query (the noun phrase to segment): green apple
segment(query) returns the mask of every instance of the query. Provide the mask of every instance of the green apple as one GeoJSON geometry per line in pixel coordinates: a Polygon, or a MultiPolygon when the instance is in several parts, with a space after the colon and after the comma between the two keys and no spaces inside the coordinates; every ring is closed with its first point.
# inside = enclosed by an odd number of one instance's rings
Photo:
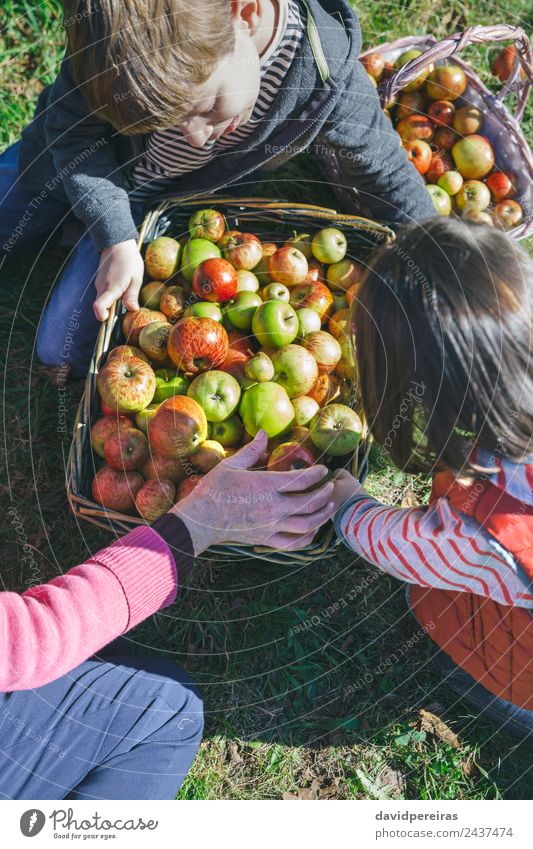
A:
{"type": "Polygon", "coordinates": [[[175,369],[164,368],[159,369],[154,372],[156,380],[156,391],[153,398],[153,402],[158,404],[167,399],[177,395],[186,395],[189,387],[189,381],[182,375],[178,373],[175,369]]]}
{"type": "Polygon", "coordinates": [[[283,301],[270,300],[263,303],[259,306],[254,314],[252,322],[252,331],[262,347],[269,348],[277,348],[291,343],[296,338],[298,330],[298,319],[295,311],[291,305],[283,301]]]}
{"type": "Polygon", "coordinates": [[[316,400],[308,396],[299,396],[291,399],[292,404],[295,412],[295,417],[294,424],[297,426],[306,426],[319,410],[319,405],[316,400]]]}
{"type": "Polygon", "coordinates": [[[435,184],[426,184],[426,188],[432,199],[435,208],[438,214],[444,216],[448,216],[451,214],[452,208],[451,196],[441,187],[435,184]]]}
{"type": "Polygon", "coordinates": [[[319,230],[314,236],[312,240],[312,251],[313,255],[319,262],[326,263],[332,263],[339,262],[344,258],[347,248],[347,241],[345,235],[337,228],[330,227],[319,230]]]}
{"type": "Polygon", "coordinates": [[[240,400],[241,390],[237,380],[229,373],[217,370],[210,370],[199,375],[193,380],[187,392],[188,396],[197,402],[204,411],[208,422],[221,422],[228,418],[236,409],[240,400]]]}
{"type": "Polygon", "coordinates": [[[235,297],[224,309],[224,314],[234,329],[241,330],[250,330],[252,326],[252,320],[256,310],[263,302],[259,294],[255,292],[244,291],[238,294],[235,297]]]}
{"type": "Polygon", "coordinates": [[[331,403],[318,411],[310,422],[310,437],[313,444],[321,451],[331,456],[341,456],[354,452],[361,438],[363,426],[360,418],[351,408],[343,404],[331,403]]]}
{"type": "Polygon", "coordinates": [[[238,443],[241,437],[243,428],[241,420],[236,413],[224,420],[220,422],[209,423],[209,437],[217,441],[225,447],[229,447],[238,443]]]}
{"type": "Polygon", "coordinates": [[[257,276],[251,271],[244,269],[237,269],[237,275],[238,283],[236,292],[238,293],[246,291],[257,292],[260,285],[257,276]]]}
{"type": "Polygon", "coordinates": [[[255,436],[260,429],[264,429],[270,439],[281,434],[290,428],[294,419],[294,410],[290,400],[284,388],[278,384],[273,382],[256,383],[245,392],[241,401],[240,411],[246,431],[250,436],[255,436]]]}
{"type": "Polygon", "coordinates": [[[262,301],[275,300],[289,302],[290,298],[290,293],[288,288],[283,284],[278,282],[274,282],[269,284],[261,290],[262,301]]]}
{"type": "Polygon", "coordinates": [[[255,382],[264,382],[271,381],[274,376],[274,367],[271,359],[265,352],[259,352],[244,364],[244,372],[247,378],[255,382]]]}
{"type": "Polygon", "coordinates": [[[186,244],[183,249],[180,271],[187,282],[191,283],[193,274],[196,268],[205,260],[211,258],[221,258],[221,252],[217,245],[210,241],[202,238],[192,238],[186,244]]]}
{"type": "Polygon", "coordinates": [[[149,309],[155,310],[159,310],[160,299],[162,294],[166,291],[166,284],[160,281],[152,281],[142,287],[139,294],[140,305],[149,309]]]}
{"type": "Polygon", "coordinates": [[[153,403],[143,410],[136,413],[135,417],[135,421],[136,425],[141,431],[147,435],[148,431],[148,426],[150,421],[153,417],[158,408],[159,404],[157,403],[153,403]]]}
{"type": "Polygon", "coordinates": [[[271,358],[275,373],[273,381],[284,387],[290,398],[304,395],[312,389],[318,378],[319,374],[317,362],[311,353],[300,345],[290,344],[275,351],[271,358]]]}
{"type": "Polygon", "coordinates": [[[218,304],[204,301],[198,301],[198,302],[191,304],[184,309],[183,317],[194,316],[211,318],[212,319],[220,322],[222,319],[222,312],[218,304]]]}
{"type": "Polygon", "coordinates": [[[298,338],[302,340],[306,338],[310,333],[320,331],[321,327],[321,318],[319,314],[316,310],[305,307],[295,311],[298,319],[298,338]]]}

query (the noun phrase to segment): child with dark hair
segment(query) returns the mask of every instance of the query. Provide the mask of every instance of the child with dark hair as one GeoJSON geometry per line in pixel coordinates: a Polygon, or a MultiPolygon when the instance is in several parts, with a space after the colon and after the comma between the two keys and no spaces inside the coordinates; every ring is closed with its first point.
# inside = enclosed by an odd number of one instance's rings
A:
{"type": "Polygon", "coordinates": [[[487,715],[523,736],[533,732],[533,378],[531,365],[533,270],[530,257],[504,234],[486,225],[469,225],[450,219],[436,219],[403,231],[392,248],[382,248],[366,273],[352,313],[363,407],[372,435],[403,471],[430,473],[433,481],[429,506],[390,508],[370,497],[352,475],[341,471],[336,479],[336,530],[347,546],[373,565],[408,583],[410,610],[440,649],[436,657],[448,684],[487,715]]]}

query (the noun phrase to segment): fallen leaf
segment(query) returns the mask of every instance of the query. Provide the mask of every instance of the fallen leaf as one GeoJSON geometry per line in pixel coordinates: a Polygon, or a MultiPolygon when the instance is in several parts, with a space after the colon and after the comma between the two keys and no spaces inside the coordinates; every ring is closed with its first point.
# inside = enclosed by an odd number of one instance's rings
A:
{"type": "Polygon", "coordinates": [[[405,787],[404,776],[398,771],[386,766],[379,774],[375,782],[375,787],[380,791],[386,793],[388,798],[395,799],[404,799],[405,787]]]}
{"type": "Polygon", "coordinates": [[[419,712],[419,724],[420,730],[424,731],[437,737],[445,743],[456,749],[461,748],[461,742],[457,734],[439,717],[435,714],[427,710],[421,709],[419,712]]]}

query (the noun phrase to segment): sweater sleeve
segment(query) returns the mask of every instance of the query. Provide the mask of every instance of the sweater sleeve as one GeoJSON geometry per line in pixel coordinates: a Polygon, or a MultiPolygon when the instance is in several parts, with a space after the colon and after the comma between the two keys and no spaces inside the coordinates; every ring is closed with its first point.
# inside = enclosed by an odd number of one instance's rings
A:
{"type": "Polygon", "coordinates": [[[98,118],[91,110],[73,78],[69,59],[67,54],[62,63],[59,75],[51,87],[44,125],[45,140],[52,158],[56,174],[50,182],[61,181],[74,213],[86,225],[98,252],[117,243],[139,237],[132,215],[126,184],[116,157],[113,139],[117,132],[110,124],[98,118]]]}
{"type": "Polygon", "coordinates": [[[445,497],[438,499],[427,507],[403,508],[389,507],[366,495],[356,495],[339,510],[335,522],[338,535],[351,550],[383,571],[401,580],[422,586],[471,593],[490,598],[504,605],[513,605],[533,608],[533,596],[526,589],[518,573],[517,565],[511,555],[494,541],[475,520],[454,510],[445,497]]]}
{"type": "Polygon", "coordinates": [[[143,620],[174,601],[177,590],[177,567],[170,545],[171,540],[177,553],[178,569],[181,562],[187,565],[192,556],[192,545],[184,523],[174,524],[172,530],[167,532],[169,543],[150,527],[139,527],[64,575],[20,594],[8,592],[0,593],[0,691],[11,691],[39,687],[56,679],[71,670],[118,636],[129,630],[143,620]]]}

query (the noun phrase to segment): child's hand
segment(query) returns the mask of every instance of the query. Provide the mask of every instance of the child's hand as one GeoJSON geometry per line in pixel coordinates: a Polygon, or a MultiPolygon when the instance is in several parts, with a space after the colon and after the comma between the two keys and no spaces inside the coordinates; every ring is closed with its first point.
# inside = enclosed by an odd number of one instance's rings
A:
{"type": "Polygon", "coordinates": [[[100,263],[95,282],[97,297],[93,305],[94,314],[98,320],[103,321],[108,317],[109,309],[115,300],[124,294],[124,304],[127,310],[139,310],[138,294],[142,284],[144,271],[144,264],[135,240],[131,239],[117,244],[103,250],[101,254],[100,263]]]}
{"type": "Polygon", "coordinates": [[[356,478],[345,469],[340,469],[335,471],[332,479],[334,486],[333,500],[335,504],[336,511],[350,498],[356,494],[364,494],[365,492],[363,487],[356,478]]]}

